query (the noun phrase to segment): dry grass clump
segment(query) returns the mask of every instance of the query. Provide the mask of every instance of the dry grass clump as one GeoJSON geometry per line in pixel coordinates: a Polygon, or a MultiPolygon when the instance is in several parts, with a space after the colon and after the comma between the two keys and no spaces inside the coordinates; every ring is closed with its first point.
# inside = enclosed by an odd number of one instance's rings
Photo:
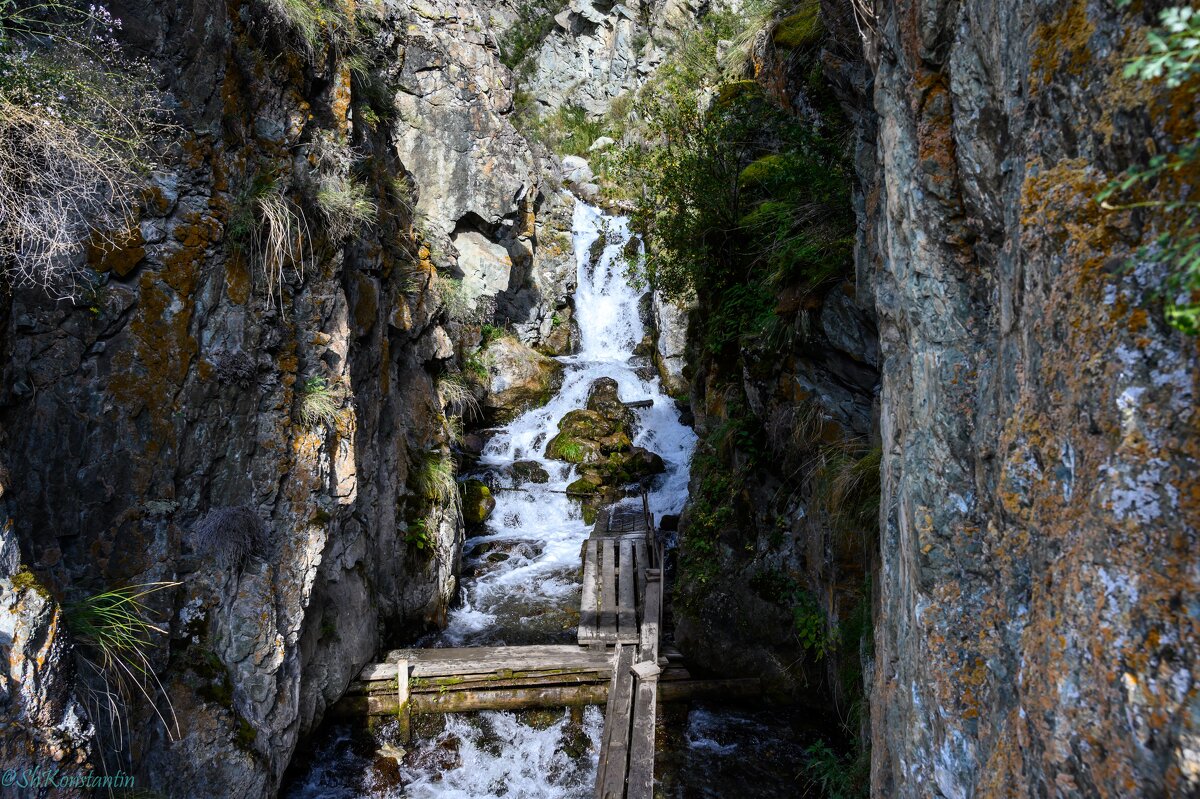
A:
{"type": "Polygon", "coordinates": [[[215,508],[195,523],[192,529],[192,546],[200,557],[210,558],[221,571],[241,570],[250,558],[261,556],[267,545],[267,531],[256,509],[248,504],[240,506],[215,508]]]}

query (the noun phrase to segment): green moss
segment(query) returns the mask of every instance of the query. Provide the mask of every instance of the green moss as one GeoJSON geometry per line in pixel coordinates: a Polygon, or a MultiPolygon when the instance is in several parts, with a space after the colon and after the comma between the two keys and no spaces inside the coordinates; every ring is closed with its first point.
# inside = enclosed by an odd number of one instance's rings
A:
{"type": "Polygon", "coordinates": [[[798,12],[781,20],[774,32],[773,39],[776,46],[787,49],[803,49],[816,45],[822,37],[823,29],[819,13],[819,3],[810,1],[805,3],[798,12]]]}
{"type": "Polygon", "coordinates": [[[10,579],[13,585],[14,590],[18,592],[32,591],[46,599],[52,599],[51,595],[48,590],[27,567],[21,566],[15,574],[11,575],[10,579]]]}

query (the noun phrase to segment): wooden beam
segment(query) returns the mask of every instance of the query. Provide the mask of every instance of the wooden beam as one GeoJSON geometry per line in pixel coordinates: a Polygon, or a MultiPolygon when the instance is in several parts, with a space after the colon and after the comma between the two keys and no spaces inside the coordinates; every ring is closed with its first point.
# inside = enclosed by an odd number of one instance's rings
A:
{"type": "Polygon", "coordinates": [[[612,695],[605,721],[604,737],[600,759],[604,764],[603,779],[597,781],[597,799],[623,799],[628,761],[630,726],[633,697],[633,676],[631,670],[633,662],[633,646],[617,644],[613,678],[610,689],[612,695]]]}
{"type": "Polygon", "coordinates": [[[635,559],[637,571],[637,603],[639,619],[645,619],[645,605],[646,571],[649,565],[647,561],[647,550],[646,541],[642,536],[633,542],[635,559]]]}
{"type": "Polygon", "coordinates": [[[633,545],[631,541],[622,539],[619,544],[618,591],[618,634],[622,640],[627,640],[637,635],[635,599],[635,583],[637,574],[633,562],[633,545]]]}
{"type": "Polygon", "coordinates": [[[411,730],[411,714],[409,688],[409,661],[402,657],[397,663],[397,711],[400,740],[405,744],[409,743],[411,730]]]}
{"type": "Polygon", "coordinates": [[[360,681],[392,680],[396,677],[395,663],[402,658],[410,662],[412,678],[425,678],[487,674],[504,671],[529,671],[574,668],[593,668],[606,670],[611,667],[607,655],[582,648],[574,644],[549,645],[414,649],[393,651],[386,656],[385,662],[369,665],[360,674],[360,681]]]}
{"type": "Polygon", "coordinates": [[[581,611],[578,633],[578,639],[581,644],[590,643],[596,639],[598,627],[598,558],[598,541],[592,537],[585,541],[583,565],[581,611]]]}
{"type": "Polygon", "coordinates": [[[601,610],[599,620],[599,637],[605,640],[613,641],[617,640],[616,571],[615,543],[613,539],[602,539],[602,555],[600,563],[602,577],[601,588],[601,610]]]}
{"type": "Polygon", "coordinates": [[[631,737],[626,794],[626,799],[653,799],[657,690],[658,676],[655,674],[638,680],[634,709],[631,737]]]}

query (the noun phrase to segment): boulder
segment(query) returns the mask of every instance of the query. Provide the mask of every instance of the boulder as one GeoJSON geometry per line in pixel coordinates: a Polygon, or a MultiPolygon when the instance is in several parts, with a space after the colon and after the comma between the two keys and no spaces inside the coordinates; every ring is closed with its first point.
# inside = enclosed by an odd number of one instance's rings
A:
{"type": "Polygon", "coordinates": [[[463,485],[463,518],[465,523],[469,525],[479,525],[484,523],[496,506],[496,501],[487,485],[476,479],[468,479],[463,485]]]}
{"type": "Polygon", "coordinates": [[[549,475],[545,469],[536,461],[519,461],[512,464],[511,472],[514,479],[518,481],[537,484],[546,484],[549,480],[549,475]]]}
{"type": "Polygon", "coordinates": [[[482,404],[492,422],[506,423],[528,409],[545,403],[561,384],[563,366],[556,361],[539,353],[512,337],[504,336],[492,342],[486,349],[484,359],[488,373],[487,392],[482,404]]]}

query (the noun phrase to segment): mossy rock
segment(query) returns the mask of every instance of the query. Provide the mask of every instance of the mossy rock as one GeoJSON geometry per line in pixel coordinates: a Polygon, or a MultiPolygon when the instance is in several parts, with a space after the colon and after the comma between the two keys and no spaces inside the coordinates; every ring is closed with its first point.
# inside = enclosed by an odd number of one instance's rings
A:
{"type": "Polygon", "coordinates": [[[512,469],[512,475],[515,480],[529,483],[540,484],[546,484],[549,480],[549,475],[545,469],[536,461],[518,461],[513,464],[512,469]]]}
{"type": "Polygon", "coordinates": [[[618,431],[612,435],[604,437],[598,441],[601,453],[605,455],[617,454],[630,451],[632,448],[632,443],[629,437],[622,431],[618,431]]]}
{"type": "Polygon", "coordinates": [[[620,426],[618,422],[595,410],[575,410],[566,414],[560,422],[558,428],[561,434],[569,437],[596,440],[609,436],[617,432],[620,426]]]}
{"type": "Polygon", "coordinates": [[[590,411],[597,413],[615,424],[628,426],[632,424],[633,418],[632,412],[624,406],[619,395],[617,382],[611,378],[606,377],[595,380],[590,386],[586,407],[590,411]]]}
{"type": "Polygon", "coordinates": [[[477,479],[469,479],[463,485],[463,517],[466,524],[471,525],[480,525],[484,523],[496,506],[496,501],[487,485],[477,479]]]}
{"type": "Polygon", "coordinates": [[[727,106],[736,100],[744,96],[761,94],[761,88],[756,80],[738,80],[722,83],[716,90],[715,104],[719,106],[727,106]]]}
{"type": "Polygon", "coordinates": [[[772,154],[761,157],[752,162],[743,169],[739,176],[739,184],[744,188],[763,186],[788,176],[789,169],[795,165],[786,156],[781,154],[772,154]]]}
{"type": "Polygon", "coordinates": [[[551,439],[547,446],[546,453],[547,458],[578,464],[589,463],[599,463],[603,459],[600,446],[597,442],[572,436],[566,433],[561,433],[551,439]]]}
{"type": "Polygon", "coordinates": [[[598,491],[601,487],[602,483],[596,479],[583,476],[569,484],[566,489],[566,493],[570,496],[590,496],[598,491]]]}
{"type": "Polygon", "coordinates": [[[819,13],[819,4],[813,0],[804,4],[796,13],[781,20],[774,32],[773,39],[775,46],[786,49],[803,49],[813,46],[819,42],[824,32],[819,13]]]}

